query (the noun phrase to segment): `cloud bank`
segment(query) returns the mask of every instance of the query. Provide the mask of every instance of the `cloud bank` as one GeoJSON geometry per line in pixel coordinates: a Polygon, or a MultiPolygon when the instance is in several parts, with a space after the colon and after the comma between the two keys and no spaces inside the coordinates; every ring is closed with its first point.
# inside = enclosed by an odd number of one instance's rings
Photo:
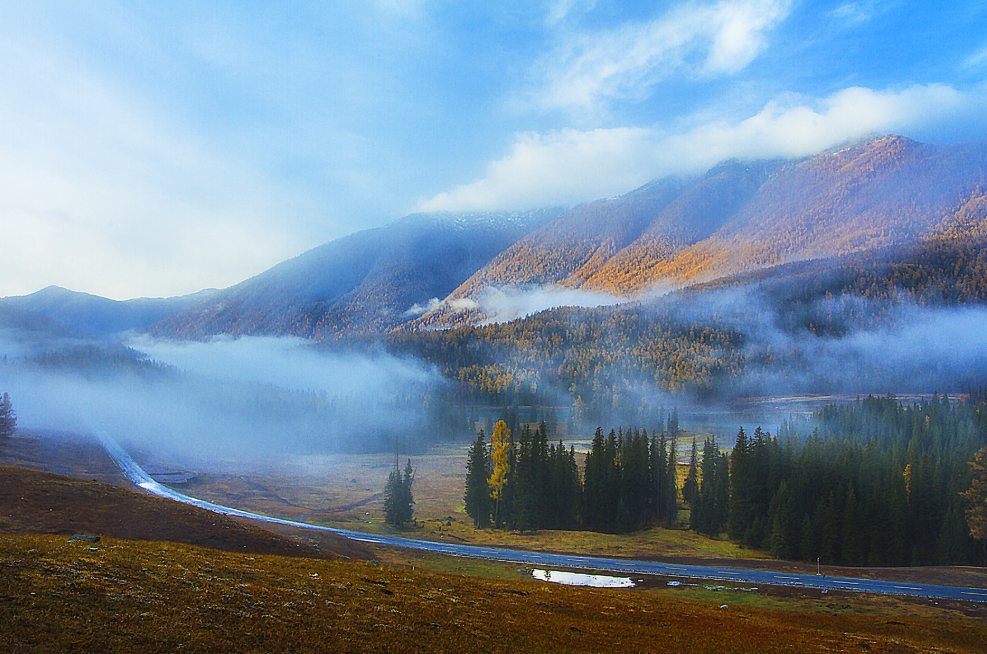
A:
{"type": "Polygon", "coordinates": [[[660,176],[699,173],[726,159],[789,158],[808,156],[850,140],[877,134],[905,132],[933,140],[973,140],[985,136],[983,117],[987,112],[987,86],[964,91],[948,85],[933,84],[881,90],[853,86],[821,99],[787,95],[770,100],[759,113],[739,122],[708,122],[673,135],[656,128],[613,128],[584,131],[571,129],[545,133],[519,133],[508,155],[489,164],[483,178],[435,196],[419,205],[421,211],[504,210],[577,203],[623,193],[660,176]]]}

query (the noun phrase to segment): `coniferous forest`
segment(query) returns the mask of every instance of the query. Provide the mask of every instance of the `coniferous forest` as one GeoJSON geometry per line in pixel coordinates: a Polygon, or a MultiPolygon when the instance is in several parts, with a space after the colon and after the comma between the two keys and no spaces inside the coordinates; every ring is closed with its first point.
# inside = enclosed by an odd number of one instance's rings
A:
{"type": "Polygon", "coordinates": [[[758,427],[751,435],[740,430],[731,454],[723,452],[713,438],[693,445],[685,478],[680,484],[674,424],[652,433],[639,429],[597,430],[581,470],[573,447],[549,443],[549,429],[544,421],[534,430],[515,421],[516,438],[505,420],[495,425],[489,447],[482,429],[471,449],[467,467],[466,508],[478,527],[492,526],[523,531],[542,529],[582,529],[610,533],[629,532],[649,526],[674,526],[680,509],[689,509],[688,528],[711,537],[724,537],[748,547],[765,550],[780,558],[853,566],[985,564],[985,543],[972,535],[984,532],[977,488],[987,488],[984,472],[971,465],[978,451],[987,446],[987,394],[980,390],[957,402],[943,395],[907,405],[892,396],[862,398],[851,404],[825,406],[809,418],[786,420],[774,435],[758,427]]]}

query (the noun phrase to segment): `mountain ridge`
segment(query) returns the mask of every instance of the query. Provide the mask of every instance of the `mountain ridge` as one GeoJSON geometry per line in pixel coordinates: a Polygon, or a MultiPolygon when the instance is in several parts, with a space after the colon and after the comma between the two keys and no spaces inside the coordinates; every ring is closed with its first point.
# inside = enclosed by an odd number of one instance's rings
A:
{"type": "Polygon", "coordinates": [[[976,213],[987,201],[987,142],[943,146],[925,145],[900,136],[885,136],[791,161],[727,161],[671,191],[675,196],[663,205],[642,208],[655,213],[643,217],[630,199],[656,182],[614,200],[600,201],[576,209],[532,233],[461,285],[435,310],[415,321],[414,326],[432,328],[489,320],[477,291],[485,287],[549,284],[589,291],[601,291],[629,298],[645,294],[656,285],[674,288],[798,260],[829,257],[915,243],[944,229],[964,211],[976,213]],[[510,273],[530,269],[534,258],[559,256],[560,251],[579,248],[550,238],[575,216],[601,202],[619,205],[635,224],[648,223],[640,235],[619,248],[584,238],[583,247],[595,246],[596,261],[586,259],[574,270],[560,269],[555,275],[528,276],[510,273]]]}
{"type": "Polygon", "coordinates": [[[700,176],[659,178],[623,195],[571,207],[527,211],[412,214],[386,226],[357,232],[317,247],[229,288],[177,299],[126,301],[154,305],[159,313],[121,319],[130,305],[80,294],[60,298],[53,288],[1,302],[38,312],[73,329],[96,335],[136,329],[161,337],[202,339],[215,335],[292,335],[321,340],[379,334],[398,329],[427,329],[480,323],[497,318],[488,305],[491,289],[522,295],[532,289],[562,290],[560,302],[580,301],[571,294],[584,292],[631,299],[791,262],[909,246],[952,231],[954,238],[967,238],[987,217],[987,141],[936,147],[895,135],[872,138],[793,160],[724,161],[700,176]],[[950,226],[962,223],[969,227],[962,235],[950,226]]]}

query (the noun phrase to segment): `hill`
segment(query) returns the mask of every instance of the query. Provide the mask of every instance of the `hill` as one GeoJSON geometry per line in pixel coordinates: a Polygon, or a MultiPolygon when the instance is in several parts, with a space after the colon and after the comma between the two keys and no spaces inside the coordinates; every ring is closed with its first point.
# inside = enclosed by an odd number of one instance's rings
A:
{"type": "Polygon", "coordinates": [[[331,543],[321,549],[291,540],[254,526],[198,508],[107,484],[13,466],[0,466],[0,534],[87,534],[119,539],[174,542],[233,552],[315,557],[332,556],[337,552],[348,557],[367,557],[368,549],[343,538],[330,539],[331,543]]]}
{"type": "Polygon", "coordinates": [[[20,310],[41,315],[70,330],[94,337],[101,338],[128,331],[139,331],[190,305],[196,301],[206,298],[216,291],[211,289],[188,295],[168,298],[140,298],[123,301],[118,301],[85,293],[77,292],[56,286],[50,286],[29,295],[0,298],[0,304],[20,310]]]}
{"type": "Polygon", "coordinates": [[[619,198],[591,203],[574,209],[525,237],[457,288],[442,305],[417,321],[417,326],[441,326],[484,320],[482,292],[488,287],[552,285],[633,297],[657,288],[678,287],[789,262],[906,246],[949,231],[956,225],[982,224],[987,216],[987,142],[940,147],[890,135],[795,161],[725,162],[698,179],[657,181],[619,198]]]}
{"type": "Polygon", "coordinates": [[[667,178],[654,181],[627,194],[571,208],[515,213],[461,214],[413,214],[383,228],[362,231],[320,246],[246,281],[203,298],[155,323],[148,331],[164,337],[203,338],[214,334],[293,335],[319,339],[378,334],[400,328],[427,328],[480,323],[493,317],[486,299],[491,289],[536,290],[548,287],[605,293],[630,299],[793,262],[904,249],[935,238],[965,239],[982,232],[987,215],[987,142],[938,147],[888,135],[797,160],[727,161],[696,178],[667,178]]]}
{"type": "Polygon", "coordinates": [[[154,335],[185,338],[200,338],[215,334],[294,335],[315,338],[330,338],[344,334],[379,333],[395,327],[424,312],[432,298],[444,297],[491,259],[534,228],[555,217],[560,210],[541,210],[532,212],[481,214],[414,214],[388,226],[359,232],[310,250],[255,277],[221,291],[154,325],[149,331],[154,335]]]}

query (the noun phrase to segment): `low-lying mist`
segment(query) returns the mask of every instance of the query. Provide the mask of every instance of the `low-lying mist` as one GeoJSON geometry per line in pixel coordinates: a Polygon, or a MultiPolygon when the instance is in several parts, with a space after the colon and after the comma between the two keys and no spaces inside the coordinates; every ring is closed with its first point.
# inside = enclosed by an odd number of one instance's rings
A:
{"type": "Polygon", "coordinates": [[[435,422],[429,404],[444,385],[439,375],[418,362],[381,353],[322,353],[301,339],[249,338],[218,338],[208,342],[189,343],[156,341],[144,337],[131,341],[130,346],[148,355],[147,360],[137,356],[123,366],[107,364],[108,358],[89,350],[81,357],[73,351],[25,360],[9,360],[0,367],[0,388],[11,394],[21,429],[86,433],[97,423],[133,451],[201,467],[205,461],[231,461],[267,464],[289,455],[372,451],[393,452],[397,445],[405,452],[420,450],[429,440],[446,436],[444,425],[435,422]]]}

